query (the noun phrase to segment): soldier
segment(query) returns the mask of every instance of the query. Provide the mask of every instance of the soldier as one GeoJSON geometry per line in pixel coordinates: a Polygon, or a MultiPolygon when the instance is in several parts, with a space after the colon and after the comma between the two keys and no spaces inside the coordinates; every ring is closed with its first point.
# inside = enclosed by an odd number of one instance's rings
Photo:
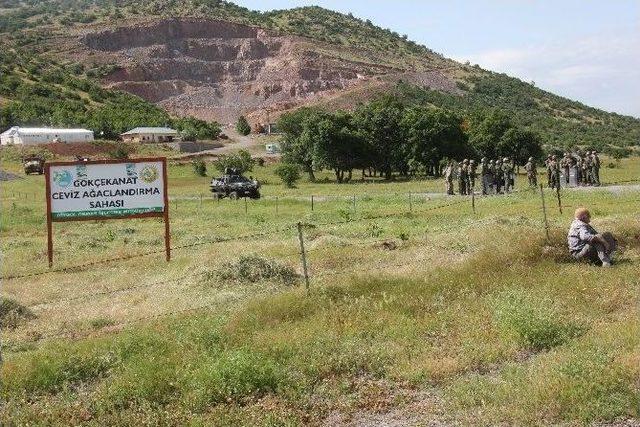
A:
{"type": "Polygon", "coordinates": [[[533,157],[530,157],[525,165],[525,168],[527,175],[528,180],[531,187],[537,187],[537,175],[536,166],[533,157]]]}
{"type": "Polygon", "coordinates": [[[469,163],[468,170],[468,184],[469,182],[468,191],[469,189],[468,194],[472,194],[475,188],[475,182],[477,175],[477,167],[475,163],[475,160],[471,159],[469,163]]]}
{"type": "Polygon", "coordinates": [[[573,163],[569,153],[565,151],[563,159],[560,162],[560,166],[562,169],[564,174],[565,182],[566,186],[568,186],[570,181],[569,179],[570,173],[570,169],[573,163]]]}
{"type": "Polygon", "coordinates": [[[467,175],[467,167],[466,163],[468,163],[467,159],[463,160],[465,161],[459,163],[458,172],[458,182],[459,194],[462,195],[466,195],[466,189],[468,176],[467,175]]]}
{"type": "Polygon", "coordinates": [[[592,150],[591,161],[591,173],[592,181],[593,185],[598,186],[600,186],[600,179],[599,175],[600,165],[600,161],[596,150],[592,150]]]}
{"type": "Polygon", "coordinates": [[[504,184],[504,189],[505,193],[509,192],[512,188],[512,170],[511,165],[508,158],[504,157],[502,163],[502,167],[504,184]]]}
{"type": "Polygon", "coordinates": [[[591,174],[592,164],[591,151],[587,151],[583,160],[583,171],[585,183],[585,185],[591,185],[592,183],[592,178],[591,174]]]}
{"type": "Polygon", "coordinates": [[[552,156],[550,153],[545,161],[545,166],[547,171],[548,185],[549,188],[552,188],[552,170],[551,168],[552,156]]]}
{"type": "Polygon", "coordinates": [[[495,163],[495,182],[496,194],[501,194],[504,184],[504,176],[502,166],[502,161],[498,158],[495,163]]]}
{"type": "Polygon", "coordinates": [[[483,157],[481,160],[479,167],[480,167],[480,172],[482,191],[482,195],[488,195],[489,180],[489,176],[490,172],[486,157],[483,157]]]}
{"type": "Polygon", "coordinates": [[[574,157],[574,161],[576,168],[576,181],[577,185],[582,185],[583,178],[582,177],[582,158],[580,152],[576,153],[574,157]]]}
{"type": "Polygon", "coordinates": [[[495,178],[496,174],[495,165],[495,161],[490,159],[488,169],[489,167],[489,175],[488,177],[489,187],[491,190],[492,194],[495,194],[495,190],[496,180],[495,178]]]}
{"type": "Polygon", "coordinates": [[[455,165],[455,161],[451,160],[446,167],[444,172],[446,185],[447,195],[455,195],[454,190],[454,183],[453,183],[455,176],[455,171],[456,167],[455,165]]]}

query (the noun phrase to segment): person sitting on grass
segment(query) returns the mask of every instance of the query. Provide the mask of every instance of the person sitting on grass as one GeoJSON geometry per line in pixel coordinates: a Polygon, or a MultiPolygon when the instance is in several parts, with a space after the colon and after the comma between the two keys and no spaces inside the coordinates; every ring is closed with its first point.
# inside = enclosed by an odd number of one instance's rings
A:
{"type": "Polygon", "coordinates": [[[611,258],[613,253],[616,249],[616,241],[612,234],[608,232],[600,234],[590,225],[590,212],[585,208],[577,208],[574,215],[575,218],[570,227],[568,234],[568,244],[571,254],[575,259],[587,261],[605,267],[610,267],[612,262],[611,258]]]}

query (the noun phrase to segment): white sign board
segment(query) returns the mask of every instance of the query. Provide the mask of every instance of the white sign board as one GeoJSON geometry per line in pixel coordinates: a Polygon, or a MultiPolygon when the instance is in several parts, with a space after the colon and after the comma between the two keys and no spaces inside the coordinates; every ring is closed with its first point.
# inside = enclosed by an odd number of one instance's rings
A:
{"type": "Polygon", "coordinates": [[[69,164],[51,163],[47,175],[49,191],[48,192],[51,220],[64,220],[98,218],[112,218],[161,215],[165,210],[165,166],[166,162],[162,159],[151,159],[147,160],[129,160],[114,162],[86,162],[69,164]]]}

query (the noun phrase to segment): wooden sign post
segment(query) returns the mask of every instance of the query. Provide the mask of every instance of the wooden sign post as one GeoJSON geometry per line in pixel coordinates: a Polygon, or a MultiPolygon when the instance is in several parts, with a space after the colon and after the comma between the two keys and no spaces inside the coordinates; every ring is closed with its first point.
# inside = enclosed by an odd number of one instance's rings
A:
{"type": "Polygon", "coordinates": [[[170,261],[170,232],[166,158],[141,158],[139,159],[83,161],[71,162],[53,162],[45,164],[46,197],[47,209],[47,247],[49,268],[53,263],[53,222],[112,219],[162,217],[165,225],[165,242],[166,260],[170,261]]]}

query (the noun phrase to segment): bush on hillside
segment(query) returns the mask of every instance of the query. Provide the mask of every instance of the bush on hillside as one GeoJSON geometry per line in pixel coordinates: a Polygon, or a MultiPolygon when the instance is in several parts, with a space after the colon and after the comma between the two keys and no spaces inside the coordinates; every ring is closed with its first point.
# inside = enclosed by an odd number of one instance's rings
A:
{"type": "Polygon", "coordinates": [[[301,178],[300,171],[298,166],[293,164],[282,163],[275,169],[275,173],[282,181],[288,188],[294,188],[297,181],[301,178]]]}
{"type": "Polygon", "coordinates": [[[236,124],[236,131],[242,135],[249,135],[251,131],[251,128],[247,120],[244,116],[240,116],[236,124]]]}

